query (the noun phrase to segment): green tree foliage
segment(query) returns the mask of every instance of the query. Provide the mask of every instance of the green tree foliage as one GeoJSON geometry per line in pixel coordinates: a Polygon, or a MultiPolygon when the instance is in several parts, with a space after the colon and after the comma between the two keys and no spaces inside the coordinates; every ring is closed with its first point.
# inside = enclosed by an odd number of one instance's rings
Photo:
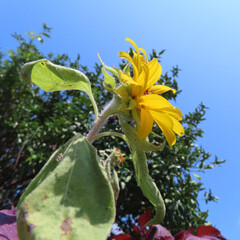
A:
{"type": "MultiPolygon", "coordinates": [[[[37,174],[52,152],[77,133],[86,134],[91,127],[93,116],[93,109],[87,95],[78,91],[65,91],[49,93],[42,92],[35,86],[31,88],[20,80],[19,73],[22,65],[27,62],[46,58],[57,64],[74,68],[81,70],[90,80],[96,102],[101,106],[111,99],[111,95],[102,89],[101,74],[101,66],[96,63],[93,71],[80,64],[80,54],[74,62],[65,54],[60,55],[44,54],[39,51],[39,42],[44,43],[44,38],[49,37],[50,28],[44,24],[43,31],[40,35],[29,31],[27,40],[20,35],[13,35],[19,44],[16,50],[10,50],[5,54],[0,51],[0,101],[1,105],[0,112],[0,191],[1,207],[6,203],[6,198],[10,199],[16,204],[20,196],[33,177],[37,174]]],[[[148,157],[148,165],[150,174],[161,191],[166,204],[167,213],[163,225],[174,233],[182,229],[186,229],[191,225],[195,226],[205,223],[208,215],[208,211],[202,212],[198,202],[198,195],[202,190],[207,202],[217,200],[210,190],[205,190],[200,178],[192,173],[203,172],[220,164],[225,161],[220,161],[216,158],[211,162],[210,158],[211,154],[206,152],[203,148],[196,145],[197,139],[203,137],[203,132],[198,126],[204,119],[206,108],[202,103],[194,111],[184,115],[183,124],[186,133],[182,138],[178,138],[177,142],[171,149],[166,145],[163,151],[152,152],[148,157]]],[[[118,170],[121,189],[117,204],[117,217],[116,221],[125,232],[129,232],[132,219],[143,213],[150,204],[145,198],[136,183],[131,159],[127,157],[127,159],[118,170]]],[[[164,95],[168,99],[176,100],[177,95],[181,92],[178,88],[177,80],[179,68],[174,66],[170,73],[163,74],[159,82],[178,90],[174,96],[170,91],[164,95]]],[[[121,139],[111,137],[111,142],[101,138],[93,144],[100,150],[108,148],[117,147],[128,156],[129,152],[126,145],[121,139]]],[[[117,120],[113,116],[104,127],[115,130],[119,129],[117,120]]],[[[164,51],[157,53],[154,49],[150,57],[160,59],[164,51]]],[[[161,135],[157,127],[154,131],[161,135]]]]}

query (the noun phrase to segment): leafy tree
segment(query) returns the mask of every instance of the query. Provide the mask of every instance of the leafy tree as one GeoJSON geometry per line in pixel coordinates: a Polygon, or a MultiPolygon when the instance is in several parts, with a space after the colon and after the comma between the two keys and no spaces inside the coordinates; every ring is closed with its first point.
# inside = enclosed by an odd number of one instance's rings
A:
{"type": "MultiPolygon", "coordinates": [[[[14,38],[18,41],[19,45],[16,50],[9,50],[6,55],[0,51],[0,101],[1,105],[0,114],[0,180],[1,184],[0,191],[1,207],[6,203],[6,198],[10,199],[16,204],[20,196],[33,177],[37,174],[52,152],[78,132],[87,133],[92,123],[88,120],[92,118],[91,103],[86,95],[77,91],[65,91],[49,93],[44,93],[36,87],[31,88],[20,80],[19,73],[24,63],[42,58],[46,58],[55,63],[78,69],[86,74],[90,80],[96,101],[100,104],[105,104],[112,96],[102,88],[101,77],[101,66],[96,63],[94,71],[90,71],[86,66],[80,64],[80,54],[74,62],[65,54],[55,56],[51,53],[46,55],[40,52],[36,41],[43,43],[45,37],[49,37],[50,29],[45,23],[42,31],[39,35],[29,31],[27,40],[20,35],[14,34],[14,38]]],[[[206,152],[203,148],[196,145],[197,139],[203,137],[203,132],[198,126],[203,120],[207,108],[201,103],[194,111],[185,115],[183,121],[185,129],[185,134],[171,149],[166,145],[163,151],[153,152],[148,156],[148,163],[150,174],[160,189],[166,204],[167,214],[162,224],[174,233],[187,228],[191,225],[195,227],[206,222],[208,211],[202,212],[197,199],[200,192],[205,190],[205,202],[218,200],[210,190],[206,191],[199,176],[191,174],[198,171],[203,172],[220,164],[225,161],[219,161],[216,156],[213,162],[209,161],[211,154],[206,152]]],[[[133,219],[143,213],[150,204],[145,198],[135,182],[132,160],[128,158],[118,170],[121,189],[117,204],[117,217],[116,221],[123,230],[132,234],[129,230],[133,219]]],[[[181,91],[178,88],[177,80],[179,69],[176,65],[169,73],[163,74],[159,82],[178,90],[174,96],[170,91],[163,96],[169,99],[175,100],[181,91]]],[[[111,138],[111,144],[104,139],[100,139],[93,144],[99,149],[118,147],[128,157],[129,151],[125,143],[120,138],[111,138]]],[[[118,129],[118,123],[116,118],[110,118],[105,127],[111,129],[118,129]]],[[[157,53],[154,49],[149,58],[158,58],[159,62],[164,51],[157,53]]],[[[157,128],[153,130],[162,137],[160,130],[157,128]]],[[[165,139],[161,138],[161,142],[165,139]]]]}

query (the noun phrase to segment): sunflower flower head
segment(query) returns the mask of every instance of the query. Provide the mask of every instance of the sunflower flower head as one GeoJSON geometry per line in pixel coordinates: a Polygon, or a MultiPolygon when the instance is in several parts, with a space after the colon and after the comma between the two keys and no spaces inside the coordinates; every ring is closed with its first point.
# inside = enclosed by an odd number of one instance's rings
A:
{"type": "Polygon", "coordinates": [[[130,110],[133,118],[136,122],[136,132],[140,139],[146,138],[152,130],[153,124],[155,121],[165,136],[170,146],[174,145],[176,141],[175,133],[180,136],[184,133],[184,129],[179,121],[182,120],[182,112],[177,108],[173,106],[163,97],[159,95],[171,90],[175,94],[175,90],[167,86],[155,84],[161,76],[162,68],[157,59],[155,58],[150,61],[148,61],[147,55],[145,50],[141,48],[138,48],[134,41],[128,38],[126,40],[130,42],[134,47],[133,56],[124,51],[119,51],[119,57],[128,61],[128,64],[132,64],[133,73],[131,77],[130,71],[122,71],[118,70],[119,75],[119,79],[125,88],[119,86],[119,95],[123,95],[128,101],[130,110]]]}

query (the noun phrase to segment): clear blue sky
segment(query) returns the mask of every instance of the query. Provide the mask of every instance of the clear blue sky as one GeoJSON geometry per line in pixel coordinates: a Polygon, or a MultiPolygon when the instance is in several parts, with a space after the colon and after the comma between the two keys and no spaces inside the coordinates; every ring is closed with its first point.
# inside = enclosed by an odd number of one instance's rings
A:
{"type": "Polygon", "coordinates": [[[206,187],[210,187],[220,199],[217,204],[211,203],[206,206],[201,202],[203,209],[209,209],[210,213],[208,220],[220,230],[224,236],[231,240],[240,240],[240,180],[239,137],[240,129],[239,125],[240,111],[239,107],[240,99],[239,89],[240,41],[240,0],[174,0],[170,1],[156,0],[123,0],[119,1],[93,0],[84,1],[70,0],[34,0],[1,0],[0,29],[0,46],[3,51],[16,47],[16,42],[10,35],[15,32],[23,34],[28,30],[41,31],[43,21],[54,28],[50,38],[40,47],[44,52],[63,53],[69,54],[71,58],[75,58],[77,53],[81,53],[81,64],[91,66],[97,61],[97,51],[105,62],[110,65],[119,63],[117,55],[119,50],[127,50],[130,44],[124,40],[129,36],[141,47],[150,52],[152,48],[159,50],[166,49],[162,62],[163,72],[169,71],[172,66],[176,64],[182,69],[178,81],[180,87],[183,91],[176,104],[185,113],[192,111],[201,101],[210,108],[205,115],[207,119],[201,126],[205,132],[204,137],[199,143],[208,151],[222,159],[227,159],[226,163],[221,167],[210,171],[203,175],[203,181],[206,187]]]}

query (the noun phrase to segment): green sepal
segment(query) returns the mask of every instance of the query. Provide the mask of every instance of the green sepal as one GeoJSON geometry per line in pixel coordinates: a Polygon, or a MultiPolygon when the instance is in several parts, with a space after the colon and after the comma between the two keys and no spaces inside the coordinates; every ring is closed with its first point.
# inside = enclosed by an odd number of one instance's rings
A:
{"type": "Polygon", "coordinates": [[[102,70],[102,72],[104,76],[104,80],[106,84],[111,86],[111,88],[114,88],[116,84],[114,79],[111,75],[106,72],[105,67],[103,67],[102,70]]]}
{"type": "Polygon", "coordinates": [[[98,57],[100,61],[104,68],[105,68],[110,72],[117,77],[119,77],[119,75],[116,69],[115,69],[104,64],[104,63],[100,57],[99,53],[98,56],[98,57]]]}
{"type": "Polygon", "coordinates": [[[113,77],[114,76],[112,76],[108,73],[107,73],[105,69],[106,69],[111,73],[117,77],[119,77],[118,73],[115,69],[108,66],[104,64],[104,63],[101,59],[99,54],[98,53],[98,57],[103,67],[102,70],[102,72],[104,76],[104,83],[103,85],[105,89],[112,92],[112,89],[114,89],[116,85],[116,83],[113,77]],[[112,88],[107,87],[107,85],[111,87],[112,88]]]}
{"type": "Polygon", "coordinates": [[[121,85],[116,89],[115,93],[119,95],[118,96],[124,100],[125,101],[127,101],[129,99],[130,93],[129,94],[130,90],[130,89],[127,88],[129,87],[122,85],[121,85]]]}
{"type": "Polygon", "coordinates": [[[31,183],[17,205],[18,212],[17,221],[19,238],[22,240],[30,240],[34,239],[41,240],[59,239],[66,240],[93,239],[105,240],[111,229],[115,215],[115,207],[113,191],[105,170],[101,164],[94,147],[81,135],[77,135],[70,140],[61,148],[56,151],[33,181],[31,183]]]}

